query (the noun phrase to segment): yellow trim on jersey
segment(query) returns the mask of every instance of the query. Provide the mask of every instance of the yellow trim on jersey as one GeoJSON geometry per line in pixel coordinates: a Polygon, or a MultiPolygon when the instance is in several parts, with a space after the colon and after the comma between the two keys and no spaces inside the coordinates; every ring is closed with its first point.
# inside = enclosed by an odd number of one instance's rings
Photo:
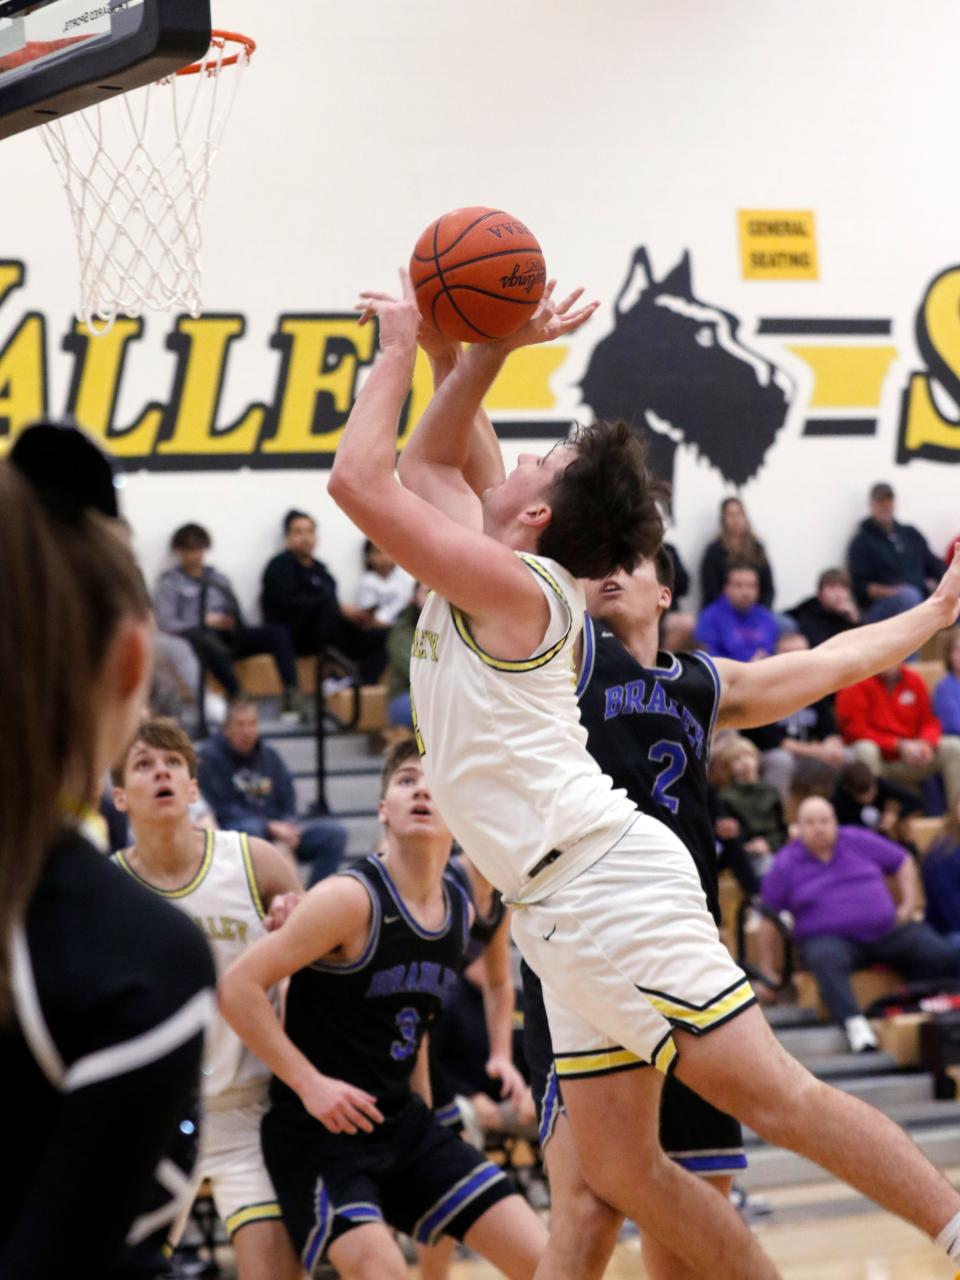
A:
{"type": "Polygon", "coordinates": [[[143,878],[137,872],[127,861],[122,850],[115,855],[118,865],[132,877],[156,894],[169,899],[178,899],[187,896],[195,891],[205,878],[212,864],[213,856],[214,832],[208,828],[204,834],[205,843],[203,855],[199,869],[189,883],[175,890],[166,890],[143,878]]]}
{"type": "Polygon", "coordinates": [[[645,991],[643,993],[653,1007],[667,1019],[697,1030],[707,1030],[713,1025],[753,1001],[755,997],[749,982],[744,979],[734,990],[712,1002],[702,1009],[692,1009],[645,991]]]}
{"type": "Polygon", "coordinates": [[[599,1050],[595,1053],[589,1053],[566,1056],[559,1055],[555,1057],[555,1066],[559,1077],[572,1077],[585,1074],[596,1074],[608,1071],[614,1071],[635,1065],[646,1065],[645,1061],[629,1050],[619,1049],[599,1050]]]}
{"type": "Polygon", "coordinates": [[[245,871],[252,902],[261,920],[265,917],[266,913],[260,892],[254,869],[251,851],[249,845],[249,838],[247,832],[238,832],[245,871]]]}
{"type": "Polygon", "coordinates": [[[253,1222],[265,1220],[276,1220],[282,1217],[281,1209],[278,1201],[270,1201],[242,1208],[227,1218],[224,1224],[228,1236],[232,1236],[241,1227],[253,1222]]]}
{"type": "Polygon", "coordinates": [[[546,570],[532,557],[523,553],[517,553],[526,565],[550,586],[567,613],[568,624],[563,636],[548,649],[528,659],[510,660],[496,658],[481,648],[472,635],[464,614],[457,608],[451,605],[451,611],[455,627],[462,640],[485,664],[495,669],[507,672],[524,672],[536,669],[549,663],[563,648],[570,634],[571,611],[563,590],[550,573],[546,570]]]}
{"type": "Polygon", "coordinates": [[[410,694],[411,714],[412,726],[414,734],[414,738],[417,746],[418,752],[421,757],[425,756],[425,748],[416,710],[414,697],[411,689],[410,694]]]}

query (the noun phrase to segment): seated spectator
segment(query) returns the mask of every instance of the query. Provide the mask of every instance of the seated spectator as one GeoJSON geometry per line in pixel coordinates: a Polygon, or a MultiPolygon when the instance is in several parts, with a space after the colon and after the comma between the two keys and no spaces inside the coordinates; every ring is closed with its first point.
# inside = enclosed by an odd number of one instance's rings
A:
{"type": "Polygon", "coordinates": [[[179,527],[172,536],[170,547],[179,564],[161,575],[155,597],[156,620],[159,630],[187,640],[206,669],[212,672],[231,699],[241,690],[233,668],[233,659],[263,653],[272,655],[283,689],[283,714],[302,719],[306,714],[306,707],[298,688],[295,658],[289,635],[283,627],[268,625],[256,627],[247,626],[229,579],[213,567],[204,564],[205,554],[212,544],[208,532],[199,524],[191,523],[179,527]]]}
{"type": "MultiPolygon", "coordinates": [[[[763,781],[775,787],[785,804],[794,788],[805,791],[829,789],[837,769],[844,763],[849,753],[838,731],[831,697],[825,697],[816,703],[772,724],[742,731],[743,735],[756,745],[761,753],[761,772],[763,781]]],[[[808,641],[800,631],[780,635],[775,649],[778,654],[810,648],[808,641]]]]}
{"type": "Polygon", "coordinates": [[[325,565],[313,557],[317,542],[317,526],[312,517],[302,511],[290,510],[284,518],[285,550],[269,561],[263,573],[261,603],[264,617],[268,622],[288,627],[297,654],[318,654],[330,646],[358,664],[363,683],[376,683],[386,664],[385,631],[379,626],[371,628],[368,613],[360,607],[339,603],[336,582],[325,565]]]}
{"type": "Polygon", "coordinates": [[[391,726],[412,728],[412,711],[410,693],[410,670],[411,652],[417,623],[429,591],[422,583],[416,583],[412,600],[400,614],[391,629],[387,639],[388,665],[388,715],[391,726]]]}
{"type": "Polygon", "coordinates": [[[323,817],[304,822],[297,817],[293,780],[281,757],[260,738],[256,705],[242,697],[231,702],[224,728],[206,741],[200,749],[198,775],[201,792],[209,804],[220,827],[268,839],[309,868],[306,879],[309,886],[337,871],[347,844],[347,829],[333,818],[323,817]]]}
{"type": "Polygon", "coordinates": [[[752,565],[758,572],[758,601],[767,609],[771,609],[774,595],[774,585],[771,568],[763,545],[753,532],[741,500],[731,496],[721,502],[719,536],[707,546],[701,564],[701,607],[706,606],[721,596],[727,579],[728,569],[732,563],[752,565]]]}
{"type": "Polygon", "coordinates": [[[817,586],[817,594],[806,599],[786,612],[795,622],[799,631],[813,647],[859,624],[860,615],[852,594],[850,576],[841,568],[830,568],[821,573],[817,586]]]}
{"type": "Polygon", "coordinates": [[[671,593],[671,601],[667,611],[661,618],[662,648],[669,652],[690,651],[695,647],[695,619],[694,615],[680,609],[680,600],[687,595],[690,588],[690,578],[677,550],[673,544],[665,541],[663,545],[673,563],[673,587],[671,593]]]}
{"type": "Polygon", "coordinates": [[[942,734],[940,722],[933,713],[926,684],[918,674],[906,666],[895,666],[839,692],[836,698],[837,721],[845,742],[852,745],[854,755],[867,763],[875,774],[915,785],[934,774],[943,774],[948,806],[952,809],[960,798],[960,737],[942,734]]]}
{"type": "Polygon", "coordinates": [[[938,683],[934,691],[932,704],[934,713],[940,722],[944,733],[948,735],[960,735],[960,628],[950,633],[945,656],[946,674],[938,683]]]}
{"type": "Polygon", "coordinates": [[[848,563],[856,599],[862,610],[862,620],[868,623],[900,613],[924,600],[935,587],[944,571],[944,564],[931,551],[924,536],[915,527],[898,523],[894,517],[895,500],[894,491],[888,483],[880,482],[872,487],[869,497],[870,515],[862,521],[848,548],[848,563]]]}
{"type": "Polygon", "coordinates": [[[365,568],[357,586],[357,606],[366,615],[367,625],[374,628],[388,629],[393,626],[400,614],[411,602],[414,584],[411,576],[368,539],[364,543],[364,560],[365,568]]]}
{"type": "Polygon", "coordinates": [[[914,814],[922,812],[923,806],[916,794],[881,777],[877,777],[863,760],[855,760],[843,766],[838,775],[832,801],[839,824],[845,826],[861,826],[875,831],[905,846],[909,843],[908,819],[914,814]]]}
{"type": "MultiPolygon", "coordinates": [[[[814,973],[823,999],[833,1019],[843,1027],[853,1052],[876,1048],[876,1039],[853,994],[850,976],[856,970],[878,961],[891,965],[906,980],[931,979],[955,974],[953,947],[928,926],[913,919],[918,906],[918,879],[913,861],[900,846],[875,833],[858,827],[838,826],[832,804],[820,797],[809,797],[799,806],[796,837],[778,853],[763,882],[762,895],[765,905],[776,912],[788,911],[793,917],[793,934],[802,964],[814,973]],[[884,876],[895,876],[899,902],[894,902],[884,876]]],[[[765,921],[767,933],[774,927],[765,921]]]]}
{"type": "Polygon", "coordinates": [[[711,655],[746,662],[769,656],[775,649],[780,630],[776,617],[769,609],[758,603],[759,581],[757,570],[753,565],[734,561],[728,566],[722,595],[702,610],[696,626],[696,639],[711,655]]]}
{"type": "Polygon", "coordinates": [[[926,918],[931,927],[950,940],[956,953],[960,955],[960,804],[951,810],[944,822],[943,832],[931,845],[921,863],[921,869],[926,901],[926,918]]]}
{"type": "Polygon", "coordinates": [[[758,875],[763,875],[770,861],[770,857],[785,841],[787,833],[781,797],[775,788],[759,780],[760,754],[756,746],[746,738],[739,738],[725,748],[725,757],[732,779],[718,791],[719,814],[735,818],[739,825],[739,836],[745,850],[754,859],[758,875]]]}

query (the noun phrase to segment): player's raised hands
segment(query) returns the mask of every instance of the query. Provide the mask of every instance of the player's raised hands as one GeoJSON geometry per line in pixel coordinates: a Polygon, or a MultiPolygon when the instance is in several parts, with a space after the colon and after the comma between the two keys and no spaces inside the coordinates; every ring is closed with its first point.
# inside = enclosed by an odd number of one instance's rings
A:
{"type": "Polygon", "coordinates": [[[582,307],[575,306],[584,293],[583,287],[579,287],[559,302],[553,300],[557,280],[551,279],[547,283],[539,305],[531,318],[515,333],[495,344],[510,351],[522,346],[545,343],[574,332],[587,322],[599,307],[599,301],[593,301],[582,307]]]}
{"type": "Polygon", "coordinates": [[[375,1098],[361,1089],[346,1082],[315,1072],[307,1083],[299,1091],[299,1095],[307,1111],[331,1132],[355,1135],[360,1130],[367,1133],[373,1133],[374,1125],[383,1121],[383,1116],[377,1107],[375,1098]]]}
{"type": "Polygon", "coordinates": [[[410,277],[406,269],[400,269],[401,294],[399,298],[389,293],[374,291],[362,291],[354,308],[362,313],[357,324],[364,325],[375,315],[379,321],[379,341],[381,351],[408,354],[415,351],[421,318],[410,277]]]}

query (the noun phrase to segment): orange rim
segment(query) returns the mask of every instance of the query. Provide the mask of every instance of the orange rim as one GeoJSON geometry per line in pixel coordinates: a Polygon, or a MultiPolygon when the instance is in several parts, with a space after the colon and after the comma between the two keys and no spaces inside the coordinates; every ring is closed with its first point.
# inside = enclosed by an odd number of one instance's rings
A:
{"type": "Polygon", "coordinates": [[[253,39],[242,34],[223,30],[212,30],[211,35],[211,48],[224,48],[228,45],[238,45],[236,52],[218,59],[208,59],[191,64],[177,71],[175,75],[182,76],[198,74],[202,72],[213,73],[226,67],[236,65],[243,55],[249,60],[257,47],[253,39]]]}

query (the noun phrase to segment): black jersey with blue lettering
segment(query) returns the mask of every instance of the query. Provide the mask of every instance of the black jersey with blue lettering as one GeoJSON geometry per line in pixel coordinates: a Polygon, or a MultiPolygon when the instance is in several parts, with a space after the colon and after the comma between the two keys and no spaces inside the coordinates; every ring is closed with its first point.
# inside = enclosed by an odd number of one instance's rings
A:
{"type": "Polygon", "coordinates": [[[581,720],[588,733],[588,751],[617,786],[623,788],[641,811],[659,819],[679,837],[694,858],[712,915],[720,922],[716,842],[707,807],[706,765],[719,701],[720,681],[712,660],[704,653],[678,654],[658,653],[655,667],[644,668],[605,627],[587,616],[583,634],[583,654],[578,690],[581,720]]]}
{"type": "MultiPolygon", "coordinates": [[[[470,925],[467,896],[453,879],[444,875],[443,886],[447,909],[444,923],[438,931],[427,931],[413,919],[381,859],[370,855],[343,873],[359,879],[371,897],[372,912],[368,942],[361,956],[351,964],[318,961],[292,975],[286,1002],[285,1029],[290,1039],[324,1075],[348,1081],[375,1096],[382,1111],[395,1111],[410,1098],[410,1080],[424,1033],[437,1016],[463,968],[470,925]]],[[[272,1086],[274,1101],[288,1103],[296,1096],[275,1077],[272,1086]]]]}

